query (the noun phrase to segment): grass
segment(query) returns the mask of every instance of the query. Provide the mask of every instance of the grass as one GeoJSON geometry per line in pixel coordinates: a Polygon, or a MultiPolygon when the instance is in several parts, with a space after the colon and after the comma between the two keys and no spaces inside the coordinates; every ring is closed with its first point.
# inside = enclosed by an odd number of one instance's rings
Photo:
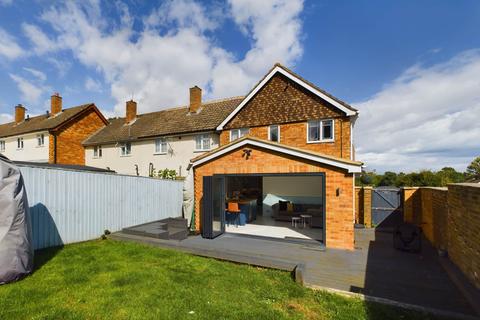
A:
{"type": "Polygon", "coordinates": [[[30,276],[16,283],[0,286],[0,319],[203,319],[433,319],[429,315],[344,297],[320,291],[314,291],[300,286],[293,281],[290,273],[219,261],[138,244],[108,240],[97,240],[40,251],[35,257],[36,271],[30,276]]]}

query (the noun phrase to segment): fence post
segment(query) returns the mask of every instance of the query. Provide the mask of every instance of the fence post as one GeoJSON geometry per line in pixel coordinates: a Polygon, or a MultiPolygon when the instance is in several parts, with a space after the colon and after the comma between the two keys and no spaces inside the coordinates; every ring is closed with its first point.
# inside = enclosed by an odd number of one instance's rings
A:
{"type": "Polygon", "coordinates": [[[365,186],[364,188],[363,186],[363,221],[364,225],[368,228],[372,227],[372,194],[373,188],[369,186],[365,186]]]}

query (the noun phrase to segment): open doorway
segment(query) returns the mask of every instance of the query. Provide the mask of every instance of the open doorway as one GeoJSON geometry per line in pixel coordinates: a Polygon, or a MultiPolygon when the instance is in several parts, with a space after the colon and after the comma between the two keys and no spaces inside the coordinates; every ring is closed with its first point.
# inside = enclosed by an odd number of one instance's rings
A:
{"type": "Polygon", "coordinates": [[[245,174],[223,175],[223,179],[225,195],[225,231],[230,233],[293,240],[312,240],[324,243],[325,236],[324,232],[325,218],[324,206],[325,202],[325,194],[324,173],[311,173],[299,174],[245,174]]]}

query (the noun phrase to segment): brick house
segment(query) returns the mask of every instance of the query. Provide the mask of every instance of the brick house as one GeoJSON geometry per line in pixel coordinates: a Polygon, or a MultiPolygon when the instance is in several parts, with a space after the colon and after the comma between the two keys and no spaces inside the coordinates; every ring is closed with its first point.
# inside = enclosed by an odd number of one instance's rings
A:
{"type": "Polygon", "coordinates": [[[55,164],[85,165],[85,157],[82,142],[88,137],[108,123],[96,106],[92,103],[64,109],[62,107],[62,97],[58,94],[54,94],[51,98],[51,109],[46,114],[33,117],[25,116],[26,108],[21,105],[15,107],[14,121],[0,125],[0,152],[12,160],[17,161],[44,162],[55,164]]]}
{"type": "Polygon", "coordinates": [[[216,148],[219,146],[219,136],[216,131],[217,126],[238,106],[243,97],[235,97],[211,101],[202,101],[202,90],[196,86],[189,89],[190,101],[189,105],[165,109],[160,111],[141,114],[137,114],[137,103],[133,101],[126,101],[125,117],[110,118],[108,125],[83,141],[85,151],[86,165],[96,167],[110,169],[122,174],[145,176],[150,176],[164,169],[175,170],[178,176],[185,176],[187,166],[192,158],[216,148]]]}
{"type": "Polygon", "coordinates": [[[329,247],[354,249],[354,174],[361,172],[361,163],[354,160],[353,127],[358,115],[358,111],[277,63],[225,119],[216,129],[220,134],[220,147],[190,160],[189,169],[193,170],[194,191],[195,229],[208,238],[213,238],[227,230],[233,232],[251,224],[251,230],[265,230],[266,225],[285,230],[286,238],[290,233],[302,237],[307,235],[329,247]],[[298,220],[312,228],[303,230],[296,225],[298,220]],[[240,228],[226,226],[233,219],[240,228]]]}

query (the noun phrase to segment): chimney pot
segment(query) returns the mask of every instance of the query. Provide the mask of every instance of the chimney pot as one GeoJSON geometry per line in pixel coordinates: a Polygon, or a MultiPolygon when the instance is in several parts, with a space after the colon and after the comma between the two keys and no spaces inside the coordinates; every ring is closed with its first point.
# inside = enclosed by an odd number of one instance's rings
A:
{"type": "Polygon", "coordinates": [[[15,123],[18,124],[24,121],[25,119],[25,106],[24,108],[21,104],[17,104],[19,105],[15,106],[15,123]]]}
{"type": "Polygon", "coordinates": [[[51,114],[54,115],[55,115],[61,112],[62,110],[62,98],[58,92],[55,92],[51,97],[51,114]]]}
{"type": "Polygon", "coordinates": [[[190,97],[189,112],[191,113],[198,112],[201,106],[202,102],[202,89],[197,86],[193,86],[195,87],[190,88],[190,97]]]}
{"type": "Polygon", "coordinates": [[[137,102],[136,102],[132,100],[126,102],[126,122],[127,124],[132,122],[132,121],[136,119],[137,113],[137,102]]]}

